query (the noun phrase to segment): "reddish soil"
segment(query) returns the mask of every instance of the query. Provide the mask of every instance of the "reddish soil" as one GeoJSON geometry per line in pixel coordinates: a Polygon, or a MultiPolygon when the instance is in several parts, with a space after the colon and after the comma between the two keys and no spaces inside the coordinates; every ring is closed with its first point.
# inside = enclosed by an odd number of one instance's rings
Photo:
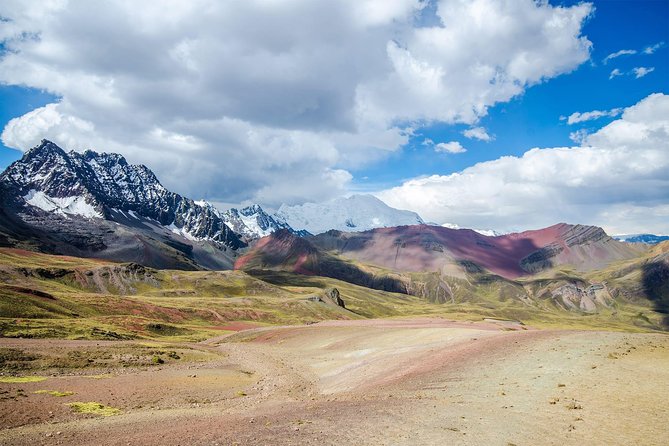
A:
{"type": "MultiPolygon", "coordinates": [[[[640,444],[661,446],[669,436],[666,403],[669,393],[669,339],[666,335],[546,330],[511,330],[500,321],[466,323],[434,319],[334,321],[305,326],[255,329],[188,346],[212,357],[206,362],[193,362],[187,358],[153,367],[108,370],[109,376],[99,380],[55,370],[25,373],[48,376],[44,382],[16,384],[0,383],[5,399],[0,400],[0,443],[10,445],[58,444],[89,445],[340,444],[401,445],[463,444],[526,445],[640,444]],[[121,415],[106,417],[74,413],[64,404],[73,401],[95,401],[121,409],[121,415]],[[76,394],[61,398],[32,392],[43,389],[72,391],[76,394]]],[[[0,348],[23,348],[26,352],[50,349],[85,348],[91,344],[81,341],[0,340],[0,348]]],[[[129,344],[109,342],[99,347],[129,344]]]]}
{"type": "Polygon", "coordinates": [[[550,245],[559,247],[562,251],[550,260],[556,264],[571,264],[584,269],[591,269],[603,263],[632,257],[638,254],[638,249],[610,239],[593,242],[574,242],[600,230],[593,227],[558,224],[544,229],[493,237],[485,236],[469,229],[453,229],[435,226],[419,225],[377,229],[360,233],[344,234],[333,243],[329,234],[318,235],[313,241],[326,249],[333,247],[346,257],[400,271],[439,271],[447,265],[460,261],[470,261],[503,277],[512,279],[528,274],[520,265],[521,260],[540,249],[550,245]]]}

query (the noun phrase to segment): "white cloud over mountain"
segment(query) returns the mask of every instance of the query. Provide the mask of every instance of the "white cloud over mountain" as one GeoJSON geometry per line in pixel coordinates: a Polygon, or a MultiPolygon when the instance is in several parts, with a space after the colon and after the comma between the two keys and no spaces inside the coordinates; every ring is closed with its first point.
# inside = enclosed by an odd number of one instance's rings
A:
{"type": "Polygon", "coordinates": [[[151,166],[167,186],[192,196],[232,202],[251,200],[273,205],[325,199],[342,194],[352,177],[348,170],[375,161],[404,146],[415,128],[433,121],[474,125],[494,104],[507,101],[534,84],[572,70],[589,58],[591,44],[580,32],[593,7],[587,3],[564,8],[534,1],[439,0],[433,20],[424,20],[424,3],[418,0],[267,1],[221,2],[215,0],[86,2],[6,0],[0,7],[0,16],[9,20],[0,26],[0,37],[7,51],[0,61],[0,82],[47,90],[62,99],[9,122],[1,136],[6,145],[24,150],[46,137],[68,148],[114,151],[151,166]]]}
{"type": "Polygon", "coordinates": [[[520,157],[506,156],[496,160],[480,163],[451,175],[436,175],[409,180],[397,187],[375,194],[391,206],[415,211],[428,221],[453,222],[465,227],[490,227],[500,230],[537,228],[563,221],[602,225],[611,233],[623,233],[635,231],[660,232],[665,231],[669,212],[667,201],[669,194],[669,95],[654,94],[625,109],[622,116],[593,134],[585,136],[581,147],[533,148],[520,157]]]}

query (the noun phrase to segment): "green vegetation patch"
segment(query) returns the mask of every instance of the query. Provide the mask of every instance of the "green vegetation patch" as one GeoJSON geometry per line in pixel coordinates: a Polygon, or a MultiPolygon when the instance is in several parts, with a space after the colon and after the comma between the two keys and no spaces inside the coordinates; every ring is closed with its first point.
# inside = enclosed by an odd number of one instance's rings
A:
{"type": "Polygon", "coordinates": [[[81,376],[84,378],[93,379],[108,379],[113,377],[113,375],[111,374],[98,374],[96,375],[85,375],[81,376]]]}
{"type": "Polygon", "coordinates": [[[0,376],[0,383],[24,383],[39,382],[43,381],[47,379],[46,377],[38,376],[28,376],[20,377],[4,376],[0,376]]]}
{"type": "Polygon", "coordinates": [[[110,416],[117,415],[121,413],[120,409],[104,405],[100,403],[94,402],[74,402],[66,404],[71,407],[74,412],[81,413],[98,415],[103,416],[110,416]]]}
{"type": "Polygon", "coordinates": [[[58,397],[62,397],[74,395],[75,393],[76,392],[68,391],[47,390],[38,390],[32,393],[37,394],[48,394],[52,396],[58,397]]]}

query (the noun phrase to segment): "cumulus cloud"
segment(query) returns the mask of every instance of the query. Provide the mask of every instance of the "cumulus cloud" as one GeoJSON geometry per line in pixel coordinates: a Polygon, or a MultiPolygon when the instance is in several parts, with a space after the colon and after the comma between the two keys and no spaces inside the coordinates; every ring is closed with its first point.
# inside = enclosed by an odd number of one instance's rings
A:
{"type": "Polygon", "coordinates": [[[494,137],[488,134],[485,128],[481,127],[472,127],[462,132],[464,136],[470,139],[476,139],[487,142],[494,140],[494,137]]]}
{"type": "Polygon", "coordinates": [[[603,59],[603,63],[606,64],[611,60],[622,56],[628,55],[632,55],[637,54],[637,50],[629,50],[623,49],[608,55],[603,59]]]}
{"type": "Polygon", "coordinates": [[[600,225],[610,233],[627,233],[643,231],[661,233],[667,233],[667,192],[669,188],[669,96],[657,93],[624,110],[622,116],[596,132],[584,138],[582,145],[577,147],[534,148],[519,157],[509,156],[478,164],[450,175],[436,175],[409,180],[397,187],[379,192],[377,196],[392,206],[415,211],[428,220],[438,222],[452,222],[465,227],[491,227],[499,230],[537,228],[561,221],[600,225]]]}
{"type": "Polygon", "coordinates": [[[636,79],[642,78],[643,77],[654,71],[656,69],[653,67],[636,67],[632,70],[634,74],[636,79]]]}
{"type": "Polygon", "coordinates": [[[593,7],[587,3],[566,7],[536,1],[439,0],[431,26],[420,26],[415,18],[426,2],[419,0],[343,0],[330,2],[249,0],[242,2],[195,1],[86,2],[6,0],[0,7],[0,16],[9,20],[0,26],[0,40],[7,50],[0,60],[0,82],[43,89],[61,98],[58,102],[18,118],[5,128],[1,139],[8,146],[25,150],[46,137],[77,151],[86,147],[123,153],[132,161],[148,164],[170,188],[192,196],[227,202],[255,200],[271,205],[329,198],[345,191],[353,170],[403,148],[416,127],[432,122],[474,124],[490,107],[523,93],[530,86],[572,70],[589,58],[591,43],[580,32],[593,7]]]}
{"type": "Polygon", "coordinates": [[[436,152],[456,154],[466,152],[466,149],[457,141],[453,141],[445,143],[439,143],[434,146],[436,152]]]}
{"type": "Polygon", "coordinates": [[[572,113],[569,117],[561,117],[561,121],[566,119],[568,124],[571,125],[578,123],[594,120],[604,117],[615,117],[621,114],[623,110],[622,108],[616,108],[609,110],[605,111],[595,110],[588,112],[581,113],[577,112],[572,113]]]}

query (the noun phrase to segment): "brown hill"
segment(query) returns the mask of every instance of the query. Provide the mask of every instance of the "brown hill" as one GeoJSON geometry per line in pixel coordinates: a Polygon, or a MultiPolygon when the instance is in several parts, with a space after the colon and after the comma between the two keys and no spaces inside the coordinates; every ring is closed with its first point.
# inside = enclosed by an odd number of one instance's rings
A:
{"type": "Polygon", "coordinates": [[[491,237],[466,229],[458,230],[436,226],[422,225],[383,228],[357,233],[344,233],[337,231],[330,231],[310,239],[314,245],[328,251],[332,251],[346,258],[398,271],[421,272],[440,272],[445,275],[459,277],[469,268],[476,266],[508,279],[513,279],[531,274],[560,265],[571,265],[580,271],[588,271],[604,267],[613,261],[633,258],[644,252],[644,248],[617,241],[608,236],[600,227],[572,225],[561,223],[544,229],[491,237]]]}

